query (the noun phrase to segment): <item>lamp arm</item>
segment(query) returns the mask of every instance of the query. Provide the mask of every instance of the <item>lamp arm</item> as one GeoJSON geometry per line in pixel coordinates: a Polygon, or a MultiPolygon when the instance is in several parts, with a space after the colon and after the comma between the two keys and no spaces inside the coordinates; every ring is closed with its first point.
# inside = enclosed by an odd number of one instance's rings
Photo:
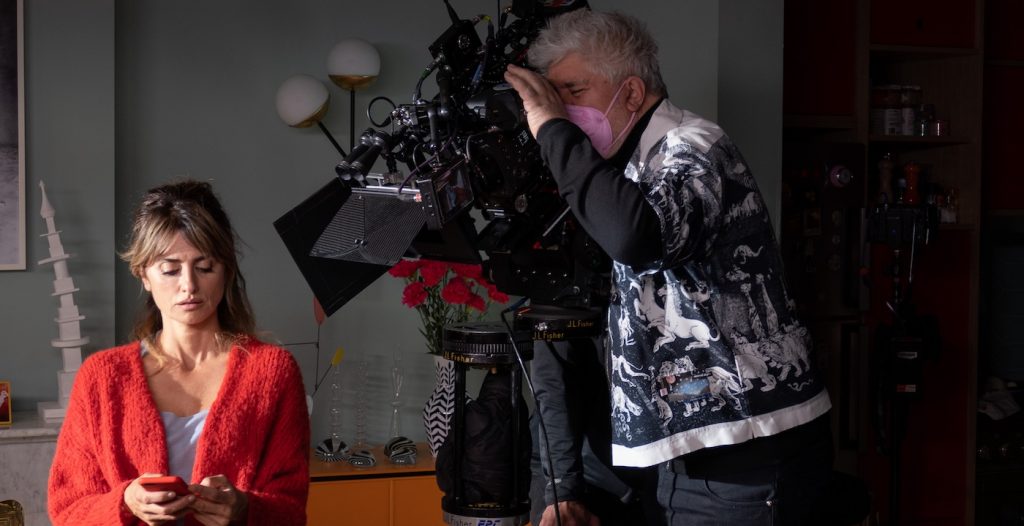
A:
{"type": "Polygon", "coordinates": [[[319,119],[316,122],[318,126],[342,157],[343,158],[347,157],[346,153],[332,135],[323,123],[319,119]]]}
{"type": "Polygon", "coordinates": [[[355,149],[355,86],[350,90],[350,150],[355,149]]]}

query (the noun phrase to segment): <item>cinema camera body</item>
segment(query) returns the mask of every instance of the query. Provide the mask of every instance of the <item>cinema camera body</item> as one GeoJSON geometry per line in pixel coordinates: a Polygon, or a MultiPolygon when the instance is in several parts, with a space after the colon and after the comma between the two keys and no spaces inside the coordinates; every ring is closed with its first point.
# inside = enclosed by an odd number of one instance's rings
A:
{"type": "Polygon", "coordinates": [[[355,148],[335,168],[337,177],[274,224],[327,314],[334,312],[404,256],[484,264],[485,274],[505,293],[529,298],[533,304],[569,309],[595,309],[608,304],[610,260],[575,220],[540,156],[539,147],[529,133],[520,98],[502,77],[508,64],[527,66],[527,48],[549,17],[586,6],[586,0],[517,0],[501,11],[496,21],[485,15],[462,20],[445,0],[452,24],[428,48],[433,59],[418,78],[411,104],[396,104],[381,96],[369,104],[368,115],[382,102],[392,105],[387,117],[362,133],[355,148]],[[423,81],[434,74],[438,92],[430,100],[421,96],[423,81]],[[478,231],[472,209],[477,209],[487,225],[478,231]],[[370,173],[377,160],[385,161],[385,173],[370,173]],[[481,22],[487,22],[484,38],[477,32],[481,22]]]}

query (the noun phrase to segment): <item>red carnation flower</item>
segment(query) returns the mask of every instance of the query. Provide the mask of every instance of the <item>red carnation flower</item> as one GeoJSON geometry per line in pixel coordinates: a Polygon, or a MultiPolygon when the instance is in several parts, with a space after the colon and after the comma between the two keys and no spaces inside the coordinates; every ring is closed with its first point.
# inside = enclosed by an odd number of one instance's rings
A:
{"type": "Polygon", "coordinates": [[[402,259],[391,268],[388,272],[392,276],[404,278],[411,278],[414,274],[424,263],[420,260],[414,260],[402,259]]]}
{"type": "Polygon", "coordinates": [[[465,305],[470,299],[474,295],[466,283],[463,279],[451,279],[441,291],[441,296],[443,300],[451,304],[461,305],[465,305]]]}
{"type": "Polygon", "coordinates": [[[447,273],[449,268],[448,265],[442,262],[428,260],[420,270],[420,274],[423,280],[424,285],[428,287],[432,287],[440,283],[447,273]]]}
{"type": "Polygon", "coordinates": [[[417,281],[407,285],[403,291],[402,303],[410,308],[414,308],[420,306],[427,299],[428,293],[423,283],[417,281]]]}

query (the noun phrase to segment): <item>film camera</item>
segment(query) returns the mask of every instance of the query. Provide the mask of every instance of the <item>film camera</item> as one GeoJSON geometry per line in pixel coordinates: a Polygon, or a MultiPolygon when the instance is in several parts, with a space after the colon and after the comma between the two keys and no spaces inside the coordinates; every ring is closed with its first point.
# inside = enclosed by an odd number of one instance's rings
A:
{"type": "MultiPolygon", "coordinates": [[[[273,224],[327,315],[333,313],[405,256],[484,264],[485,275],[503,292],[529,298],[533,304],[568,311],[595,310],[608,302],[611,261],[574,219],[526,126],[520,99],[503,78],[508,64],[526,65],[527,48],[550,17],[586,6],[586,0],[515,0],[494,19],[484,16],[461,20],[446,0],[451,25],[428,48],[433,59],[419,76],[410,104],[393,104],[387,118],[362,133],[358,143],[335,168],[336,177],[273,224]],[[434,74],[438,93],[428,100],[421,95],[423,82],[434,74]],[[380,160],[387,166],[383,173],[370,172],[380,160]],[[474,212],[479,212],[486,226],[479,230],[474,212]],[[486,21],[486,34],[482,39],[476,26],[486,21]]],[[[455,362],[455,406],[447,446],[457,454],[439,454],[438,480],[447,493],[442,502],[446,522],[453,525],[524,524],[529,507],[529,436],[519,390],[521,382],[504,327],[446,327],[445,350],[455,362]],[[482,363],[493,369],[472,408],[465,398],[465,366],[482,363]],[[471,446],[466,431],[472,418],[486,418],[492,436],[478,437],[471,446]],[[479,403],[488,399],[508,401],[510,407],[479,403]]]]}
{"type": "Polygon", "coordinates": [[[487,276],[505,293],[531,298],[532,303],[572,309],[604,306],[607,300],[610,260],[576,222],[539,155],[539,148],[528,131],[519,97],[502,78],[508,64],[526,65],[527,48],[549,17],[586,6],[586,0],[515,0],[494,19],[484,15],[462,20],[445,0],[451,24],[428,48],[433,59],[419,77],[411,103],[398,105],[380,96],[369,104],[392,103],[388,117],[362,133],[357,146],[334,168],[338,177],[273,223],[327,314],[334,312],[404,256],[483,264],[487,276]],[[421,96],[423,81],[434,74],[438,92],[430,100],[421,96]],[[477,230],[472,210],[477,210],[487,225],[477,230]],[[376,162],[384,160],[385,173],[370,173],[376,162]],[[482,39],[476,26],[486,21],[486,34],[482,39]]]}

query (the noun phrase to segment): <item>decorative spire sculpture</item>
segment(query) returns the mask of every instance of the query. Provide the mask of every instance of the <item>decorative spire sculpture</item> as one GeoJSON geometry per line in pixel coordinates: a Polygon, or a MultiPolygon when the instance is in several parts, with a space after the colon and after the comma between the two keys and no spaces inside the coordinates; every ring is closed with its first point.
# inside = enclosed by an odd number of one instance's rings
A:
{"type": "Polygon", "coordinates": [[[65,253],[60,237],[60,231],[56,230],[54,221],[55,211],[47,197],[44,183],[40,182],[42,201],[40,213],[46,224],[47,232],[40,236],[48,239],[49,258],[38,261],[38,265],[53,264],[55,278],[53,282],[54,290],[52,296],[59,297],[60,301],[56,321],[59,331],[59,337],[51,341],[51,346],[61,350],[63,361],[63,367],[57,374],[59,397],[57,401],[39,402],[38,413],[47,422],[60,422],[64,418],[69,399],[74,378],[82,362],[81,347],[89,342],[89,338],[81,336],[80,321],[86,318],[81,315],[74,301],[73,293],[78,291],[68,272],[67,261],[71,256],[65,253]]]}

